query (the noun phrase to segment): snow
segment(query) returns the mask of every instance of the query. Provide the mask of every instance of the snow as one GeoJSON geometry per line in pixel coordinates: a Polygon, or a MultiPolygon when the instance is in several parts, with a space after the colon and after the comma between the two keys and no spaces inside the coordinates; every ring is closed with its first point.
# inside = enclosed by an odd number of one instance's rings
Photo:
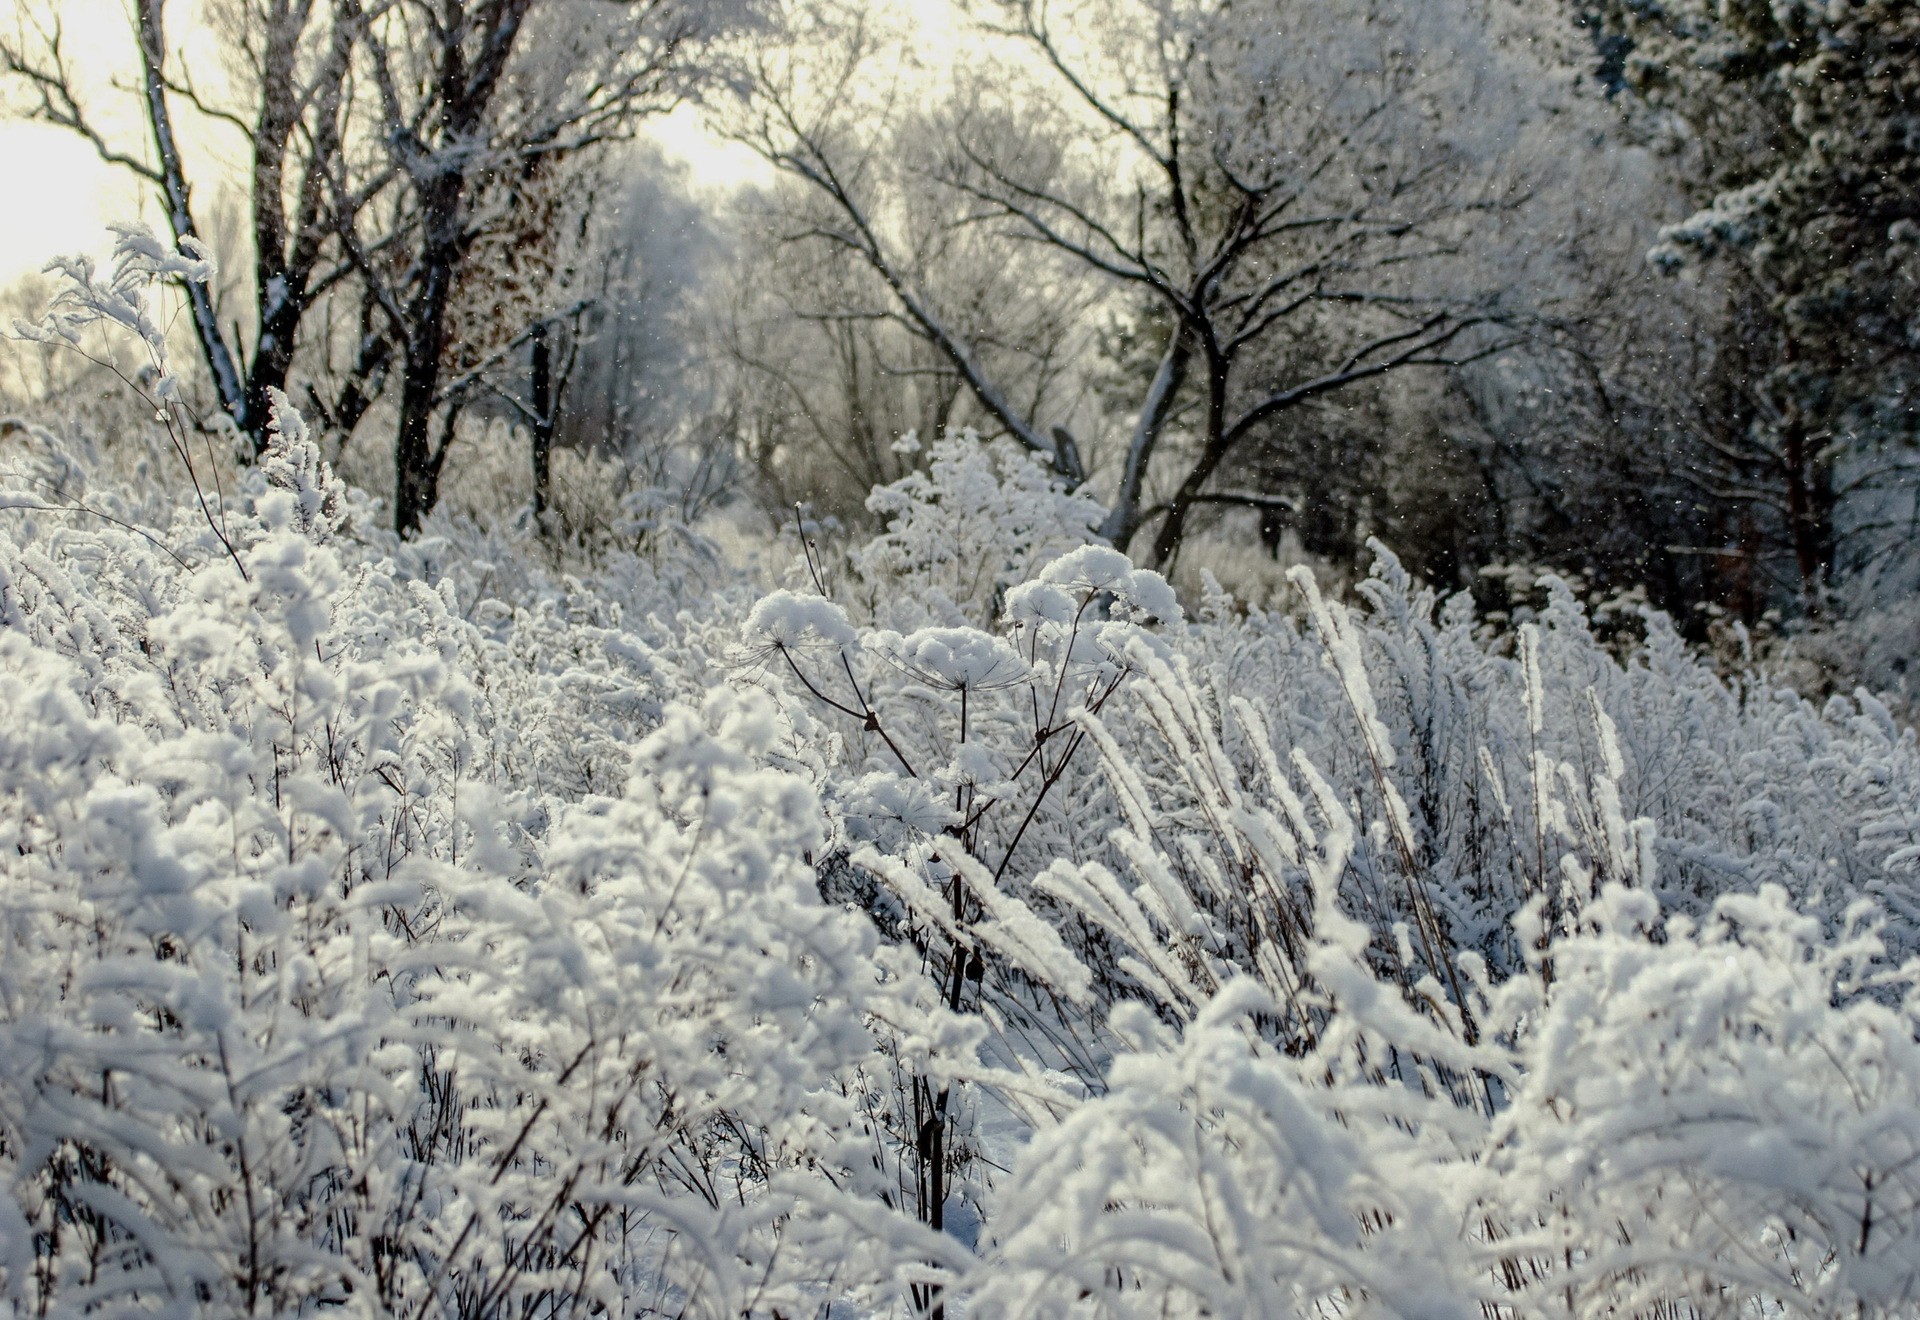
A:
{"type": "MultiPolygon", "coordinates": [[[[1812,704],[1755,676],[1730,683],[1649,612],[1630,655],[1603,646],[1562,582],[1509,631],[1430,595],[1385,554],[1350,603],[1301,576],[1298,617],[1212,604],[1190,618],[1165,581],[1091,538],[1098,514],[1020,452],[957,434],[928,442],[929,468],[874,496],[890,522],[827,594],[713,570],[694,530],[554,572],[527,534],[437,519],[418,543],[388,537],[279,397],[268,451],[204,512],[182,481],[42,427],[20,434],[8,489],[85,491],[90,508],[0,521],[0,1288],[13,1311],[431,1315],[912,1315],[1167,1316],[1725,1313],[1908,1316],[1920,1293],[1920,747],[1868,694],[1812,704]]],[[[85,316],[140,323],[88,270],[85,316]]]]}

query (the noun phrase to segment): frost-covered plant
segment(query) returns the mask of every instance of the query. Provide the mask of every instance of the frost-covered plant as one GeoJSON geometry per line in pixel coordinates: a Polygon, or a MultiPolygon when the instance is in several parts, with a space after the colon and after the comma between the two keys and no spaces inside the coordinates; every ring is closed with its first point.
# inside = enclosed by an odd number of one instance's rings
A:
{"type": "MultiPolygon", "coordinates": [[[[205,431],[203,452],[195,453],[194,434],[197,424],[186,404],[179,377],[171,370],[164,313],[157,304],[159,288],[172,280],[203,284],[211,280],[216,270],[206,247],[193,237],[182,239],[178,251],[171,251],[143,225],[116,226],[113,266],[103,278],[88,257],[58,258],[46,268],[62,278],[41,321],[14,320],[13,335],[23,340],[75,352],[108,369],[151,411],[194,492],[206,535],[245,573],[231,540],[219,480],[220,462],[205,431]],[[133,339],[138,365],[122,365],[113,337],[133,339]],[[95,331],[105,329],[111,336],[99,357],[91,346],[95,331]]],[[[55,505],[112,520],[110,513],[68,503],[55,505]]],[[[9,500],[12,508],[36,508],[29,500],[9,500]]]]}
{"type": "MultiPolygon", "coordinates": [[[[867,509],[886,520],[885,530],[854,554],[854,565],[872,593],[897,611],[909,611],[919,617],[895,619],[896,626],[923,623],[991,624],[1005,590],[1032,577],[1048,558],[1091,541],[1105,510],[1086,493],[1065,491],[1057,474],[1037,455],[1006,439],[984,443],[971,431],[946,433],[928,445],[927,466],[872,492],[867,509]]],[[[911,435],[900,443],[918,449],[918,440],[911,435]]]]}
{"type": "Polygon", "coordinates": [[[1263,1043],[1256,1023],[1276,1007],[1252,982],[1238,979],[1181,1030],[1169,1028],[1139,1004],[1117,1009],[1113,1026],[1129,1047],[1112,1062],[1109,1091],[1035,1139],[995,1209],[998,1240],[979,1269],[972,1297],[988,1313],[1009,1316],[1274,1317],[1321,1314],[1471,1316],[1474,1251],[1461,1249],[1457,1199],[1445,1179],[1472,1168],[1468,1151],[1445,1151],[1426,1129],[1397,1122],[1389,1085],[1331,1086],[1310,1071],[1321,1058],[1293,1059],[1263,1043]]]}
{"type": "Polygon", "coordinates": [[[136,527],[61,506],[0,521],[0,1298],[21,1313],[777,1316],[1459,1314],[1913,1314],[1920,1149],[1919,945],[1920,759],[1914,736],[1864,693],[1817,708],[1761,680],[1722,680],[1655,614],[1632,655],[1602,644],[1563,584],[1509,632],[1419,588],[1386,553],[1347,602],[1298,579],[1299,617],[1244,611],[1216,592],[1184,611],[1163,579],[1047,517],[1013,523],[970,623],[937,535],[950,482],[984,508],[1073,499],[1014,472],[1008,494],[961,447],[896,518],[886,575],[743,597],[736,578],[615,553],[559,563],[531,536],[446,518],[411,546],[373,528],[281,399],[267,450],[221,504],[229,558],[180,472],[171,504],[89,449],[34,431],[35,473],[136,527]]]}
{"type": "Polygon", "coordinates": [[[1920,1289],[1920,966],[1889,967],[1872,904],[1856,902],[1843,929],[1832,934],[1770,884],[1756,893],[1722,895],[1703,920],[1662,912],[1653,894],[1614,886],[1584,912],[1580,932],[1553,945],[1554,978],[1516,980],[1502,1005],[1513,1039],[1514,1095],[1487,1133],[1485,1199],[1512,1235],[1500,1244],[1503,1257],[1518,1263],[1541,1307],[1573,1314],[1634,1313],[1686,1298],[1697,1312],[1839,1315],[1910,1315],[1920,1289]]]}
{"type": "MultiPolygon", "coordinates": [[[[1536,1184],[1474,1199],[1531,1074],[1546,1013],[1575,1013],[1611,890],[1636,893],[1681,924],[1646,945],[1649,960],[1692,957],[1679,936],[1777,884],[1813,942],[1845,939],[1858,891],[1910,913],[1911,796],[1920,777],[1914,745],[1866,695],[1821,711],[1758,679],[1730,685],[1690,655],[1662,617],[1646,615],[1644,646],[1625,662],[1596,638],[1574,594],[1549,577],[1546,606],[1510,634],[1484,629],[1464,598],[1436,602],[1381,548],[1354,609],[1298,578],[1307,625],[1208,600],[1194,623],[1151,607],[1170,627],[1126,626],[1135,569],[1108,550],[1075,551],[1007,592],[996,630],[864,628],[825,596],[778,592],[749,616],[748,643],[766,681],[785,689],[794,743],[807,745],[850,854],[823,869],[823,886],[872,911],[884,932],[918,951],[987,1025],[981,1048],[1027,1076],[975,1074],[967,1151],[991,1249],[974,1282],[993,1311],[1135,1314],[1271,1314],[1284,1296],[1307,1308],[1386,1304],[1392,1280],[1445,1261],[1443,1297],[1498,1306],[1587,1286],[1532,1238],[1563,1194],[1536,1184]],[[1048,650],[1029,651],[1035,626],[1085,630],[1060,645],[1120,680],[1052,704],[1048,650]],[[1034,1136],[1002,1189],[980,1175],[1011,1146],[981,1124],[1011,1098],[1034,1136]],[[970,895],[989,887],[1056,931],[1007,940],[1005,923],[970,895]],[[1033,1085],[1043,1068],[1066,1069],[1094,1099],[1033,1085]],[[1028,804],[1013,838],[991,824],[1005,801],[1028,804]],[[1327,1125],[1360,1131],[1313,1164],[1327,1125]],[[1303,1115],[1298,1132],[1266,1129],[1290,1103],[1303,1115]],[[1408,1188],[1438,1180],[1460,1195],[1419,1199],[1408,1188]]],[[[1694,1301],[1698,1277],[1651,1264],[1642,1298],[1694,1301]]],[[[1763,1201],[1737,1197],[1739,1233],[1769,1233],[1763,1201]]],[[[1913,947],[1911,920],[1886,931],[1894,949],[1913,947]]]]}
{"type": "MultiPolygon", "coordinates": [[[[1048,999],[1084,1005],[1092,979],[1054,926],[1035,912],[1025,880],[1040,849],[1030,833],[1078,763],[1089,734],[1076,717],[1103,708],[1136,672],[1130,650],[1149,644],[1146,623],[1182,617],[1167,583],[1105,546],[1081,546],[1054,559],[1033,579],[1006,593],[1005,636],[966,626],[926,626],[907,632],[853,626],[843,608],[824,597],[779,590],[748,614],[741,658],[828,719],[845,717],[866,751],[849,748],[848,770],[832,797],[848,850],[842,866],[874,883],[863,902],[890,935],[912,951],[939,989],[938,1008],[948,1015],[983,1014],[1003,1041],[997,1070],[981,1068],[981,1030],[952,1026],[950,1042],[938,1057],[896,1049],[895,1104],[874,1114],[892,1138],[901,1184],[896,1202],[936,1231],[978,1213],[976,1092],[997,1082],[1002,1104],[1048,1109],[1058,1086],[1036,1076],[1039,1044],[1047,1055],[1086,1063],[1073,1020],[1059,1020],[1048,999]],[[1003,1047],[1025,1027],[1037,1033],[1021,1050],[1003,1047]]],[[[932,1307],[938,1294],[928,1289],[918,1300],[932,1307]]]]}
{"type": "Polygon", "coordinates": [[[877,956],[869,923],[820,903],[810,863],[826,829],[810,786],[766,762],[776,726],[764,702],[722,694],[694,709],[672,701],[671,662],[611,624],[503,617],[486,629],[342,531],[343,493],[284,402],[266,453],[226,509],[237,560],[186,564],[116,524],[53,518],[0,528],[0,940],[0,1295],[26,1314],[105,1309],[284,1314],[335,1307],[370,1315],[545,1315],[589,1306],[680,1315],[807,1310],[836,1295],[886,1297],[953,1265],[938,1244],[820,1257],[874,1176],[854,1100],[873,1055],[869,1018],[912,1034],[915,969],[877,956]],[[624,770],[562,774],[567,762],[617,753],[624,770]],[[518,664],[524,626],[542,663],[518,664]]]}
{"type": "Polygon", "coordinates": [[[1270,1025],[1285,1009],[1250,979],[1235,979],[1177,1028],[1132,1003],[1115,1008],[1114,1027],[1128,1045],[1109,1071],[1110,1090],[1036,1138],[992,1209],[996,1238],[973,1279],[974,1296],[997,1315],[1191,1316],[1564,1314],[1907,1315],[1920,1299],[1920,982],[1913,967],[1891,971],[1868,913],[1836,942],[1775,888],[1719,899],[1705,923],[1661,915],[1651,895],[1612,885],[1585,909],[1580,930],[1553,943],[1557,974],[1515,977],[1485,997],[1489,1042],[1465,1047],[1382,993],[1358,955],[1365,936],[1336,917],[1310,959],[1324,988],[1322,1032],[1304,1051],[1284,1047],[1270,1025]],[[1479,1097],[1446,1085],[1447,1075],[1479,1078],[1479,1097]]]}

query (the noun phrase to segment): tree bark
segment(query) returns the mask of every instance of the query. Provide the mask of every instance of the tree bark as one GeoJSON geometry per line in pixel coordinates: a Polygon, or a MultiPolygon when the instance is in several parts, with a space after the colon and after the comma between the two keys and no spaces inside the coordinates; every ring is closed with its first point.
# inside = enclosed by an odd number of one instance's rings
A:
{"type": "Polygon", "coordinates": [[[1226,418],[1228,383],[1231,361],[1208,345],[1207,415],[1205,441],[1202,452],[1183,480],[1169,506],[1154,540],[1150,562],[1156,570],[1167,571],[1186,533],[1186,522],[1205,487],[1232,447],[1236,437],[1229,432],[1226,418]]]}
{"type": "Polygon", "coordinates": [[[1142,522],[1140,503],[1147,469],[1185,379],[1191,355],[1191,340],[1185,324],[1176,323],[1161,361],[1137,415],[1118,488],[1109,514],[1099,531],[1115,547],[1125,551],[1142,522]]]}
{"type": "Polygon", "coordinates": [[[298,68],[306,18],[295,22],[282,4],[269,13],[261,66],[261,103],[252,135],[251,193],[257,330],[253,359],[248,365],[238,424],[253,437],[256,452],[264,448],[271,390],[286,390],[302,322],[314,302],[314,276],[336,222],[327,199],[330,170],[339,164],[344,150],[340,120],[343,85],[355,50],[354,27],[347,14],[336,10],[324,61],[307,85],[300,84],[298,68]],[[307,112],[314,115],[306,134],[307,148],[290,217],[285,192],[289,157],[307,112]]]}
{"type": "MultiPolygon", "coordinates": [[[[164,0],[137,0],[136,13],[146,110],[159,161],[162,191],[170,226],[177,241],[199,238],[191,210],[191,190],[184,173],[167,98],[163,17],[164,0]]],[[[185,282],[184,287],[197,340],[223,410],[238,423],[245,413],[243,381],[231,350],[220,329],[211,291],[205,283],[185,282]]]]}
{"type": "Polygon", "coordinates": [[[404,537],[413,536],[437,501],[439,476],[455,433],[450,411],[439,447],[432,444],[433,416],[442,403],[440,386],[448,310],[460,264],[473,238],[466,226],[468,182],[464,145],[477,140],[533,0],[499,0],[469,18],[458,4],[450,5],[440,44],[433,94],[438,147],[422,140],[400,109],[385,51],[375,48],[374,63],[389,124],[390,144],[398,166],[410,176],[420,201],[421,244],[416,258],[414,291],[398,316],[404,374],[395,452],[395,530],[404,537]],[[474,34],[482,38],[471,58],[463,43],[474,34]]]}
{"type": "Polygon", "coordinates": [[[531,394],[532,422],[533,511],[537,521],[549,506],[550,488],[550,460],[555,424],[552,394],[551,350],[548,327],[543,321],[535,326],[532,333],[531,394]]]}
{"type": "Polygon", "coordinates": [[[1822,460],[1810,450],[1810,442],[1803,424],[1797,417],[1789,421],[1782,437],[1782,459],[1786,488],[1789,537],[1801,582],[1803,605],[1810,619],[1821,615],[1824,587],[1832,557],[1831,479],[1822,460]]]}

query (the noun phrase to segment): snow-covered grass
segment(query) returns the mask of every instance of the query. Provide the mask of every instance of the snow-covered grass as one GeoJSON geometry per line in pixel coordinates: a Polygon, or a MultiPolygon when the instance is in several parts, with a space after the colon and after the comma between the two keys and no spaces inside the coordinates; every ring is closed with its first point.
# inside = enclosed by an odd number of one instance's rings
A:
{"type": "Polygon", "coordinates": [[[1675,1314],[1911,1315],[1920,1304],[1920,1017],[1920,751],[1866,694],[1813,706],[1763,680],[1721,678],[1651,613],[1629,658],[1597,639],[1574,593],[1549,579],[1525,616],[1491,626],[1410,581],[1387,552],[1344,602],[1295,574],[1296,614],[1248,609],[1213,589],[1186,601],[1089,535],[1099,513],[1015,450],[953,435],[931,445],[927,472],[875,495],[889,530],[854,550],[787,545],[784,569],[760,582],[659,507],[561,556],[527,529],[446,516],[399,544],[285,410],[265,460],[192,489],[179,450],[19,429],[6,438],[0,541],[0,1294],[19,1314],[795,1315],[1152,1316],[1675,1314]]]}

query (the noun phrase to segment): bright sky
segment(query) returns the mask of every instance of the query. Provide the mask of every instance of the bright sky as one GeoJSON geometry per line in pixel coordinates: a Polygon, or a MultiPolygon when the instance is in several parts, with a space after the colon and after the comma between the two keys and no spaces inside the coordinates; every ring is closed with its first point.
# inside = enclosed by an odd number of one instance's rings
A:
{"type": "MultiPolygon", "coordinates": [[[[101,257],[111,248],[105,226],[119,220],[142,219],[159,229],[164,219],[150,190],[125,170],[103,164],[88,144],[69,131],[0,114],[0,177],[11,194],[0,203],[0,289],[58,255],[86,252],[101,257]]],[[[121,147],[145,151],[148,138],[132,97],[111,87],[112,78],[131,79],[134,57],[131,17],[121,0],[0,0],[0,29],[12,34],[23,13],[59,16],[71,62],[91,85],[90,109],[121,147]]],[[[761,167],[744,147],[716,139],[705,130],[696,111],[684,109],[651,126],[650,132],[668,152],[688,163],[696,185],[723,186],[761,167]]],[[[169,9],[169,46],[195,43],[190,0],[176,0],[169,9]]],[[[944,0],[904,0],[928,26],[947,27],[932,16],[944,0]]],[[[13,87],[0,107],[21,110],[28,101],[13,87]]],[[[233,133],[221,129],[223,154],[234,155],[233,133]]],[[[203,183],[196,210],[203,213],[211,200],[203,183]]]]}
{"type": "Polygon", "coordinates": [[[20,272],[37,269],[54,255],[99,247],[85,236],[101,232],[111,219],[139,217],[142,207],[125,174],[100,162],[90,149],[64,130],[49,126],[8,122],[0,124],[0,171],[21,190],[0,211],[0,284],[8,283],[20,272]]]}
{"type": "MultiPolygon", "coordinates": [[[[66,129],[14,119],[0,119],[0,175],[22,189],[0,207],[0,288],[58,255],[86,252],[99,256],[111,249],[105,228],[111,223],[139,218],[159,229],[165,220],[151,189],[124,169],[104,164],[89,145],[66,129]]],[[[720,184],[751,174],[761,162],[741,145],[713,138],[700,123],[697,112],[685,108],[650,126],[651,135],[672,155],[688,163],[696,183],[720,184]]],[[[145,145],[136,122],[121,140],[129,145],[145,145]]]]}
{"type": "MultiPolygon", "coordinates": [[[[0,176],[14,192],[0,208],[0,284],[10,283],[18,274],[37,269],[56,254],[103,251],[104,225],[115,219],[154,218],[152,202],[143,199],[126,172],[104,164],[78,137],[61,128],[0,118],[0,176]]],[[[0,0],[0,23],[11,37],[29,14],[43,21],[57,12],[70,62],[86,76],[103,119],[126,98],[115,95],[105,81],[133,57],[132,29],[119,7],[108,0],[59,0],[56,9],[39,0],[0,0]]],[[[141,143],[131,132],[139,126],[124,110],[109,121],[130,146],[141,143]]],[[[0,106],[10,110],[26,107],[31,98],[18,88],[9,88],[0,106]]]]}

